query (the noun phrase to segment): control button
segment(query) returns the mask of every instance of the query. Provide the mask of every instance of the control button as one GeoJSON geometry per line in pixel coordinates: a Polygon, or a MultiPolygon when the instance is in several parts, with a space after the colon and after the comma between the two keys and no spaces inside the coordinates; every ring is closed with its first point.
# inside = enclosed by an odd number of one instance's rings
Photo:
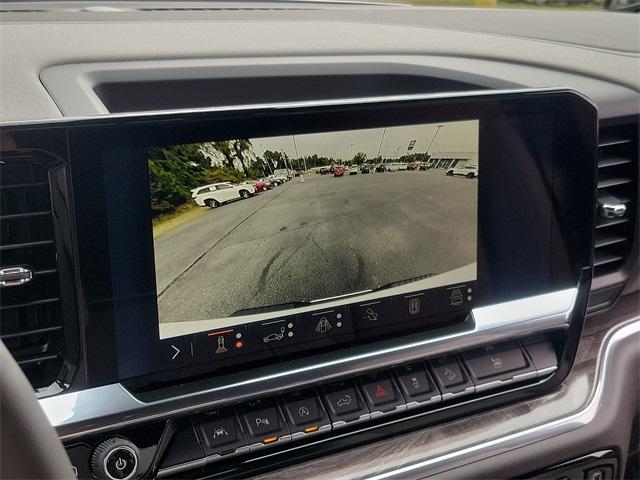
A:
{"type": "Polygon", "coordinates": [[[354,323],[358,329],[369,329],[398,322],[403,320],[403,318],[392,313],[391,304],[391,299],[382,299],[378,300],[372,300],[351,306],[354,323]]]}
{"type": "Polygon", "coordinates": [[[246,337],[246,327],[232,327],[200,333],[195,335],[195,353],[199,360],[221,360],[245,354],[247,352],[246,337]]]}
{"type": "Polygon", "coordinates": [[[252,447],[256,444],[270,444],[281,440],[285,440],[289,438],[290,432],[277,403],[270,401],[257,400],[248,403],[245,410],[241,415],[242,421],[249,443],[252,447]]]}
{"type": "Polygon", "coordinates": [[[197,418],[197,429],[202,440],[202,444],[206,455],[223,455],[233,453],[242,447],[247,446],[247,441],[234,412],[214,410],[197,418]]]}
{"type": "Polygon", "coordinates": [[[301,433],[307,434],[316,432],[330,428],[330,420],[315,391],[299,391],[286,395],[283,399],[283,409],[292,434],[301,433]]]}
{"type": "Polygon", "coordinates": [[[128,480],[134,477],[137,473],[138,469],[139,453],[137,447],[129,441],[123,438],[118,437],[114,437],[99,444],[94,451],[91,460],[92,471],[95,476],[100,479],[117,480],[128,480]]]}
{"type": "Polygon", "coordinates": [[[589,469],[585,473],[585,480],[613,480],[613,468],[610,464],[606,466],[601,466],[589,469]]]}
{"type": "Polygon", "coordinates": [[[248,330],[251,338],[255,345],[260,345],[262,350],[266,349],[271,350],[281,347],[294,344],[300,341],[300,336],[298,330],[298,322],[297,317],[293,316],[262,322],[249,323],[248,330]]]}
{"type": "Polygon", "coordinates": [[[555,350],[551,342],[547,340],[546,341],[526,345],[525,347],[539,375],[542,375],[550,373],[556,370],[558,366],[558,363],[555,350]]]}
{"type": "Polygon", "coordinates": [[[326,386],[323,391],[322,397],[327,408],[334,427],[338,427],[348,423],[369,419],[370,413],[359,391],[353,382],[349,381],[342,381],[326,386]]]}
{"type": "Polygon", "coordinates": [[[396,297],[393,298],[394,310],[397,314],[402,316],[402,319],[410,321],[421,318],[433,313],[432,308],[433,291],[427,291],[425,292],[418,292],[396,297]]]}
{"type": "Polygon", "coordinates": [[[434,289],[434,303],[433,308],[438,313],[443,313],[450,312],[470,307],[474,297],[474,292],[475,286],[471,281],[470,283],[458,284],[434,289]]]}
{"type": "Polygon", "coordinates": [[[164,468],[203,459],[204,457],[203,449],[198,441],[193,427],[190,421],[185,420],[181,420],[172,425],[174,432],[166,449],[164,457],[159,467],[164,468]]]}
{"type": "Polygon", "coordinates": [[[304,340],[308,341],[334,337],[339,335],[351,333],[353,329],[349,312],[346,308],[339,307],[334,309],[329,309],[313,313],[303,314],[300,319],[300,326],[303,331],[304,340]]]}
{"type": "Polygon", "coordinates": [[[65,448],[72,467],[74,477],[80,479],[93,479],[89,467],[91,455],[91,448],[87,445],[81,444],[70,446],[65,448]]]}
{"type": "Polygon", "coordinates": [[[391,376],[385,372],[379,372],[378,374],[368,375],[360,379],[362,390],[366,401],[372,416],[375,414],[384,413],[405,409],[406,407],[404,399],[391,376]]]}
{"type": "MultiPolygon", "coordinates": [[[[474,377],[480,380],[488,378],[497,377],[504,378],[505,374],[520,370],[524,370],[529,366],[521,350],[515,342],[508,342],[508,343],[495,346],[489,346],[476,349],[462,354],[463,358],[469,370],[474,377]]],[[[505,375],[511,377],[512,375],[505,375]]]]}
{"type": "Polygon", "coordinates": [[[193,357],[193,336],[189,336],[185,337],[177,337],[161,341],[165,357],[170,365],[174,367],[189,364],[193,357]]]}
{"type": "Polygon", "coordinates": [[[434,359],[429,361],[430,366],[434,377],[443,396],[443,400],[455,395],[459,395],[473,393],[474,389],[473,383],[469,379],[461,365],[454,355],[434,359]]]}
{"type": "Polygon", "coordinates": [[[423,403],[436,403],[441,401],[441,396],[430,375],[423,365],[419,363],[401,366],[395,369],[395,373],[398,384],[407,402],[408,407],[416,406],[423,403]]]}

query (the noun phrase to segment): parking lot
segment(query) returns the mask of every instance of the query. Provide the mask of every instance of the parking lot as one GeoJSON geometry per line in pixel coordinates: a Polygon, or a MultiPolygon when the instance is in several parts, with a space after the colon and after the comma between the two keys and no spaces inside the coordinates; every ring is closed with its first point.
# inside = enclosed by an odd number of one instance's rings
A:
{"type": "Polygon", "coordinates": [[[314,175],[306,177],[303,184],[298,177],[272,190],[213,209],[205,209],[191,220],[156,237],[155,249],[161,323],[226,317],[243,308],[322,298],[373,288],[391,282],[431,273],[441,273],[474,262],[476,249],[476,210],[477,180],[445,176],[443,170],[392,172],[339,177],[314,175]]]}

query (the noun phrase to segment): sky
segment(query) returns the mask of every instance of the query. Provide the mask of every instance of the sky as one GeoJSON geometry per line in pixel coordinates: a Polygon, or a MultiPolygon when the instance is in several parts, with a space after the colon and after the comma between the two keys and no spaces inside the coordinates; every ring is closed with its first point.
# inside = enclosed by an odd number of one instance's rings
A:
{"type": "Polygon", "coordinates": [[[376,158],[379,152],[385,158],[396,158],[409,153],[425,153],[429,144],[433,141],[429,151],[432,155],[450,152],[469,152],[477,154],[478,148],[478,120],[435,124],[425,124],[395,127],[368,129],[300,135],[294,136],[298,154],[296,154],[293,136],[255,138],[251,140],[256,155],[262,157],[264,150],[284,151],[291,159],[316,154],[322,157],[331,157],[344,160],[351,159],[358,152],[364,152],[368,158],[376,158]],[[409,143],[412,139],[417,141],[411,152],[407,150],[409,143]],[[438,124],[443,126],[438,132],[438,124]]]}

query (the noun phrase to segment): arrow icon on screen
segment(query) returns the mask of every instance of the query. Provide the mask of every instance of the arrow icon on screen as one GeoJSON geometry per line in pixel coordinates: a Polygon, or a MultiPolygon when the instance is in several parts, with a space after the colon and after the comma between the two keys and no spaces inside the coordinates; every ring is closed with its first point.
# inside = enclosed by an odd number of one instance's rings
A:
{"type": "Polygon", "coordinates": [[[171,346],[175,351],[175,355],[174,353],[171,359],[173,360],[178,356],[181,351],[181,350],[176,347],[175,345],[171,345],[171,346]]]}

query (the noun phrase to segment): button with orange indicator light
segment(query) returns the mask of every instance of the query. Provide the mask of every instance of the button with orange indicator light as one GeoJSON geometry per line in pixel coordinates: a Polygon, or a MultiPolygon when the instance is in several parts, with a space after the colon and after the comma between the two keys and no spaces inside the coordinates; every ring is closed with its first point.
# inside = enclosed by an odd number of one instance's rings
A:
{"type": "Polygon", "coordinates": [[[284,397],[282,403],[285,416],[289,424],[290,428],[292,434],[301,433],[309,434],[330,428],[330,421],[327,413],[317,395],[314,389],[305,391],[299,391],[288,394],[284,397]]]}
{"type": "Polygon", "coordinates": [[[260,445],[272,444],[290,438],[290,432],[279,406],[276,402],[264,400],[258,400],[247,403],[241,415],[241,420],[250,445],[254,448],[260,445]]]}

